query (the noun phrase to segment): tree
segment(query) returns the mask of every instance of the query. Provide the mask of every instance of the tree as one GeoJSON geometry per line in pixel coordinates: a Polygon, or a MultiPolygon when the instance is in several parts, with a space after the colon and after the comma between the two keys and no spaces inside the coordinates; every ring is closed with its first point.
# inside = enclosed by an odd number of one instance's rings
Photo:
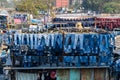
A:
{"type": "Polygon", "coordinates": [[[102,12],[103,11],[103,7],[105,3],[112,1],[110,0],[83,0],[82,6],[87,10],[97,11],[101,11],[102,12]]]}
{"type": "Polygon", "coordinates": [[[34,15],[38,14],[38,11],[42,10],[46,10],[47,9],[47,5],[45,0],[22,0],[19,2],[14,3],[16,4],[16,7],[17,11],[27,12],[32,14],[36,14],[34,15]]]}
{"type": "Polygon", "coordinates": [[[108,2],[110,3],[106,3],[104,6],[104,11],[107,13],[120,13],[120,3],[118,2],[108,2]]]}

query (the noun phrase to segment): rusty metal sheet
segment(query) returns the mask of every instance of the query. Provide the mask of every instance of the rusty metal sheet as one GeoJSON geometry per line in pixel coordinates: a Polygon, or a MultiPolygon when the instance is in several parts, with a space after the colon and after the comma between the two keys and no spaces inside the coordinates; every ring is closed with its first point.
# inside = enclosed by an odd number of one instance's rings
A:
{"type": "Polygon", "coordinates": [[[92,73],[92,69],[81,69],[81,80],[92,80],[93,78],[92,73]]]}
{"type": "Polygon", "coordinates": [[[94,80],[106,80],[106,70],[104,69],[95,69],[94,72],[95,73],[94,76],[94,80]]]}
{"type": "Polygon", "coordinates": [[[70,80],[69,77],[70,70],[66,70],[68,69],[64,70],[59,70],[55,71],[57,72],[57,80],[70,80]]]}
{"type": "Polygon", "coordinates": [[[70,80],[80,80],[80,70],[78,69],[70,69],[70,80]]]}

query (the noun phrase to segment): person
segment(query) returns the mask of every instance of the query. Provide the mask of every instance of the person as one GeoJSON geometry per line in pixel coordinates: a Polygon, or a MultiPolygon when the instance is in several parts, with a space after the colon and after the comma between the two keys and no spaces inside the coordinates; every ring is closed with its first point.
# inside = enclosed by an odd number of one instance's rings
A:
{"type": "Polygon", "coordinates": [[[47,78],[44,79],[46,80],[57,80],[56,76],[56,72],[55,71],[51,71],[47,77],[47,78]]]}

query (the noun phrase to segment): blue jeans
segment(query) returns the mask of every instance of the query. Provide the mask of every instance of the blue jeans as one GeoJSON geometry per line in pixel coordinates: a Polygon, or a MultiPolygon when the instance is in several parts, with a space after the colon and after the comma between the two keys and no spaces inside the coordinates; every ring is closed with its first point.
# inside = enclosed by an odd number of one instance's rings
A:
{"type": "Polygon", "coordinates": [[[96,56],[89,56],[89,61],[90,65],[97,65],[97,61],[96,56]]]}
{"type": "Polygon", "coordinates": [[[37,48],[38,50],[42,50],[43,51],[45,47],[45,41],[44,37],[41,37],[41,39],[38,43],[37,48]]]}
{"type": "Polygon", "coordinates": [[[79,56],[80,64],[82,66],[87,66],[88,64],[88,56],[79,56]]]}
{"type": "Polygon", "coordinates": [[[84,52],[86,54],[90,54],[91,50],[90,47],[91,35],[87,34],[84,34],[84,38],[83,42],[84,46],[83,44],[84,52]]]}
{"type": "Polygon", "coordinates": [[[80,54],[83,53],[83,44],[84,34],[75,34],[79,36],[74,38],[77,39],[77,43],[75,43],[76,45],[76,49],[74,50],[78,51],[76,52],[80,54]]]}
{"type": "Polygon", "coordinates": [[[73,39],[74,35],[75,34],[66,34],[65,40],[64,43],[64,52],[67,53],[71,53],[72,51],[73,46],[74,42],[74,37],[73,39]]]}
{"type": "Polygon", "coordinates": [[[37,49],[38,41],[37,37],[39,36],[36,34],[34,34],[35,40],[34,45],[34,49],[37,49]]]}
{"type": "Polygon", "coordinates": [[[24,61],[23,66],[26,67],[31,67],[31,62],[32,64],[31,60],[31,56],[28,56],[24,55],[24,61]]]}
{"type": "Polygon", "coordinates": [[[100,37],[100,52],[107,52],[108,50],[108,40],[107,36],[109,35],[101,34],[100,37]]]}
{"type": "Polygon", "coordinates": [[[54,40],[54,45],[53,49],[55,49],[57,51],[62,50],[62,46],[63,42],[62,44],[63,39],[62,34],[55,34],[54,37],[55,35],[54,40]]]}
{"type": "Polygon", "coordinates": [[[19,38],[17,34],[14,34],[14,44],[17,45],[19,40],[18,41],[19,38]]]}
{"type": "Polygon", "coordinates": [[[30,48],[33,49],[33,34],[30,34],[30,48]]]}
{"type": "Polygon", "coordinates": [[[96,35],[92,34],[91,38],[92,36],[91,41],[91,50],[93,54],[98,54],[99,52],[98,53],[99,45],[99,35],[94,34],[96,35]]]}

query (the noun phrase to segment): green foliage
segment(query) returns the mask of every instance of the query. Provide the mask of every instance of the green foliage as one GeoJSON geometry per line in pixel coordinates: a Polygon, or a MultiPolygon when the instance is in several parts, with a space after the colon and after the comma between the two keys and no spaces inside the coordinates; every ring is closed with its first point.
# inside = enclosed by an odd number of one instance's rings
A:
{"type": "Polygon", "coordinates": [[[83,0],[83,4],[82,5],[85,9],[86,10],[98,11],[103,12],[112,13],[116,13],[120,12],[119,10],[120,6],[120,1],[118,0],[83,0]]]}
{"type": "Polygon", "coordinates": [[[104,11],[107,13],[120,13],[120,3],[118,2],[108,2],[110,3],[106,3],[104,6],[104,11]]]}
{"type": "Polygon", "coordinates": [[[47,7],[46,1],[42,0],[21,0],[20,2],[16,2],[16,9],[19,11],[31,13],[37,15],[38,13],[38,11],[42,10],[46,10],[48,6],[47,7]]]}

